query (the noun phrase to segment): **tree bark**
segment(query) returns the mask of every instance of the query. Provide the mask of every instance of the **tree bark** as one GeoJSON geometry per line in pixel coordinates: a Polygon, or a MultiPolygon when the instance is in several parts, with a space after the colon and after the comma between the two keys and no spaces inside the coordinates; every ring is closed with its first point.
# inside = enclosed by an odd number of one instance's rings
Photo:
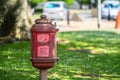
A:
{"type": "Polygon", "coordinates": [[[7,37],[21,40],[22,39],[29,39],[30,37],[29,33],[32,23],[33,23],[32,14],[29,3],[28,4],[28,0],[1,0],[0,3],[0,37],[7,37]]]}

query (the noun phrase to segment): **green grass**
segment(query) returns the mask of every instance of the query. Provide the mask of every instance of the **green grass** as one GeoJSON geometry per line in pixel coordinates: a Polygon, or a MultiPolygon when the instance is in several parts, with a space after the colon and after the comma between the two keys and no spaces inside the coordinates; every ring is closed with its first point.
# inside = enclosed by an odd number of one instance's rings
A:
{"type": "MultiPolygon", "coordinates": [[[[59,61],[56,63],[54,67],[48,70],[48,80],[120,80],[120,37],[120,33],[116,31],[80,31],[78,32],[65,32],[60,33],[60,31],[57,35],[57,38],[59,38],[57,46],[57,56],[59,57],[59,61]]],[[[5,44],[0,46],[0,80],[37,80],[39,77],[39,73],[38,69],[33,68],[30,61],[30,41],[21,41],[13,44],[5,44]]]]}

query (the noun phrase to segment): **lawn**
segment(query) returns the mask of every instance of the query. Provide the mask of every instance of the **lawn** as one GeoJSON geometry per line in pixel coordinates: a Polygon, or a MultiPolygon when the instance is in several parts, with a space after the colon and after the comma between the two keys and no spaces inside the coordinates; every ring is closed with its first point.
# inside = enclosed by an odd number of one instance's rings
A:
{"type": "MultiPolygon", "coordinates": [[[[120,80],[120,48],[120,32],[116,31],[81,31],[77,32],[59,32],[57,35],[57,55],[59,59],[59,60],[55,65],[54,67],[48,70],[48,80],[120,80]]],[[[9,44],[5,44],[0,46],[0,80],[38,80],[39,76],[39,72],[38,69],[33,68],[30,61],[30,41],[20,41],[15,43],[9,44]]]]}

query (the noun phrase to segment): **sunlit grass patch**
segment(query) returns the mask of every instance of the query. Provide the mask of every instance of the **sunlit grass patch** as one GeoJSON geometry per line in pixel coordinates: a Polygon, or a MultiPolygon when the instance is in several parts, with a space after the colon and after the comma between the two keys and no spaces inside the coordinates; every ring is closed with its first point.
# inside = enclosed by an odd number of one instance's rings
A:
{"type": "Polygon", "coordinates": [[[105,53],[110,53],[110,52],[113,53],[118,53],[119,51],[117,47],[120,47],[120,43],[119,45],[120,41],[119,43],[120,36],[119,36],[120,34],[115,32],[101,31],[83,31],[79,32],[74,32],[62,33],[58,36],[62,36],[61,37],[63,41],[64,39],[63,44],[61,40],[61,45],[68,45],[64,47],[67,47],[65,48],[71,49],[82,50],[80,49],[85,50],[91,50],[92,52],[105,53]],[[67,41],[69,41],[69,43],[64,43],[65,39],[67,41]],[[107,52],[108,50],[109,52],[107,52]]]}

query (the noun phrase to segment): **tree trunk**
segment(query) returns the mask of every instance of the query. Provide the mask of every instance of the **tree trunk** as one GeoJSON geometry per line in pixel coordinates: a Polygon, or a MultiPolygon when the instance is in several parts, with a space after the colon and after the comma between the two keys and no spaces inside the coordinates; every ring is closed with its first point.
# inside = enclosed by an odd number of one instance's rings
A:
{"type": "Polygon", "coordinates": [[[0,3],[0,38],[7,37],[21,40],[22,39],[29,39],[30,37],[29,33],[31,26],[32,22],[33,23],[32,19],[32,15],[31,11],[30,6],[27,0],[1,0],[0,3]]]}

